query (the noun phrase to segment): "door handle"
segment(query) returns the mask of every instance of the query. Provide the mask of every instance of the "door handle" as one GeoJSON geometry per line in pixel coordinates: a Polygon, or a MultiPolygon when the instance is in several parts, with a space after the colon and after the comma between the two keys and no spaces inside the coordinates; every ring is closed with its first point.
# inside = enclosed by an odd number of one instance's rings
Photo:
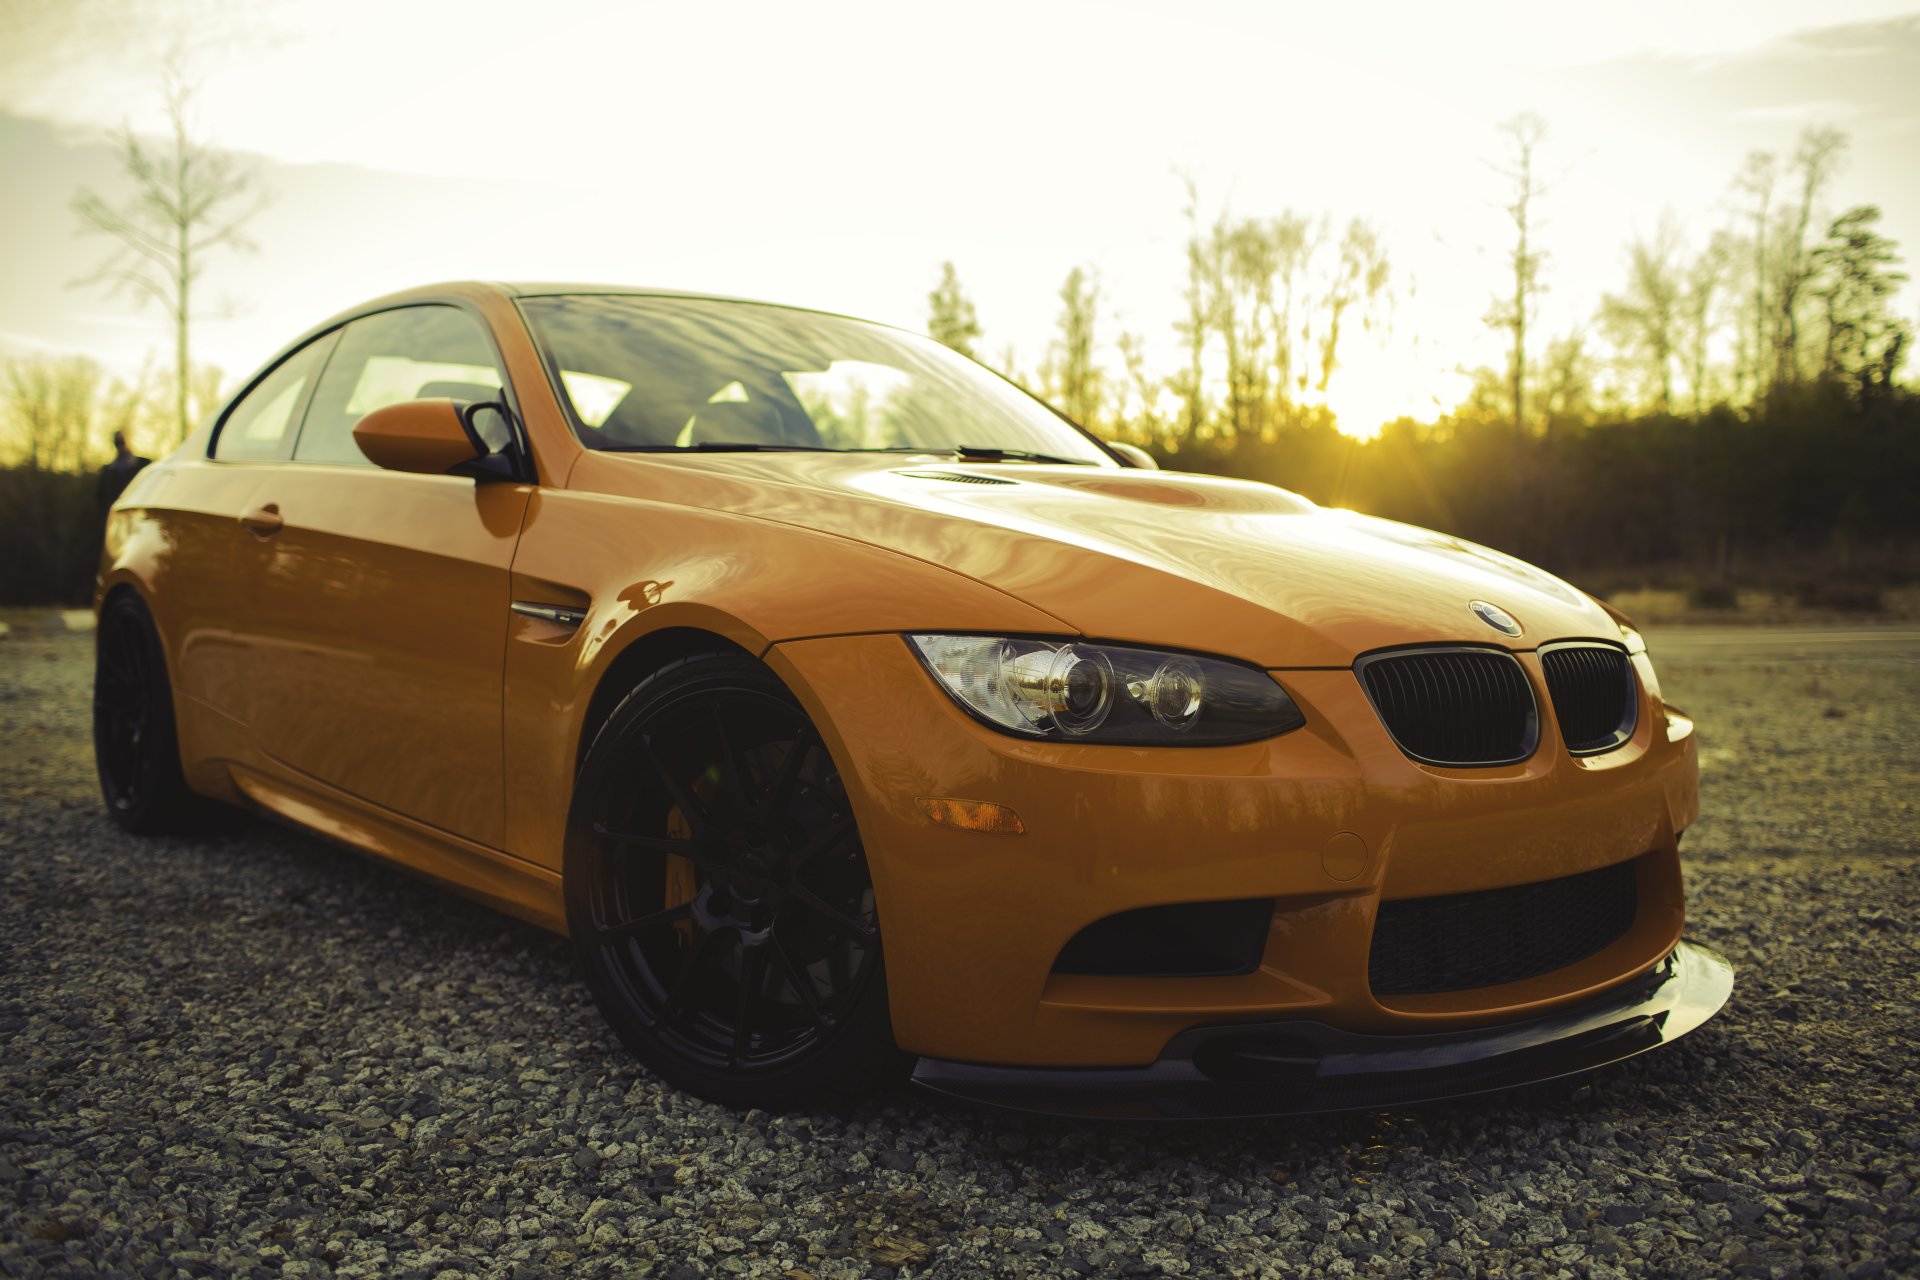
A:
{"type": "Polygon", "coordinates": [[[267,537],[281,530],[285,523],[276,503],[269,503],[242,514],[238,521],[258,536],[267,537]]]}

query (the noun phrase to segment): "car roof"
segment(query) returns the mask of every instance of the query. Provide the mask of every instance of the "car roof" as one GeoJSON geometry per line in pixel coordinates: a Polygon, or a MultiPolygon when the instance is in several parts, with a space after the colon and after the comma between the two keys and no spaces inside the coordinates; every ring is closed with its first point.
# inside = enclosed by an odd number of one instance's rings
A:
{"type": "Polygon", "coordinates": [[[683,297],[697,301],[719,301],[824,315],[875,324],[878,320],[867,320],[842,313],[754,297],[734,297],[727,294],[696,294],[687,290],[667,290],[634,284],[564,284],[560,282],[502,282],[498,280],[445,280],[439,284],[427,284],[370,299],[327,317],[302,335],[296,346],[325,331],[372,313],[422,303],[454,303],[492,297],[554,297],[585,294],[614,297],[683,297]]]}

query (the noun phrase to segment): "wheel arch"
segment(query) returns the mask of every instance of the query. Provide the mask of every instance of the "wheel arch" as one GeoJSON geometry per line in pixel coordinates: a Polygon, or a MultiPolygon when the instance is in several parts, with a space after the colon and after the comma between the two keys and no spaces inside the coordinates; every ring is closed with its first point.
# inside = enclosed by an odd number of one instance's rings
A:
{"type": "Polygon", "coordinates": [[[587,701],[575,743],[572,770],[576,777],[595,738],[615,708],[640,682],[669,663],[695,655],[709,653],[738,654],[759,660],[759,654],[716,630],[697,625],[679,624],[658,627],[630,637],[606,659],[587,701]]]}
{"type": "MultiPolygon", "coordinates": [[[[162,658],[171,681],[175,669],[172,640],[155,604],[150,584],[141,576],[122,565],[103,575],[98,586],[94,610],[95,626],[94,642],[97,651],[99,639],[99,623],[108,608],[120,598],[129,597],[136,601],[145,612],[160,646],[162,658]]],[[[176,688],[173,695],[177,704],[179,695],[176,688]]]]}

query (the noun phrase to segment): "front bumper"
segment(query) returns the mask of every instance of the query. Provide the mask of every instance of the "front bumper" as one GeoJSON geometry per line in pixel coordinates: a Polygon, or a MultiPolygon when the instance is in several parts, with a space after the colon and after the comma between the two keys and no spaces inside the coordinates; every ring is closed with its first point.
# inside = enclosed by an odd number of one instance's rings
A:
{"type": "Polygon", "coordinates": [[[1574,759],[1563,750],[1535,653],[1518,655],[1540,692],[1543,747],[1524,763],[1483,769],[1441,769],[1410,760],[1390,738],[1351,669],[1299,669],[1274,673],[1309,718],[1305,728],[1265,741],[1208,748],[1095,746],[1015,739],[983,727],[940,691],[897,634],[784,641],[766,659],[798,695],[833,753],[860,826],[882,922],[894,1036],[902,1049],[929,1059],[1048,1069],[1148,1068],[1182,1034],[1229,1024],[1311,1023],[1363,1035],[1463,1034],[1558,1014],[1613,993],[1672,954],[1684,931],[1678,836],[1697,816],[1697,765],[1690,723],[1661,705],[1648,671],[1635,738],[1608,755],[1574,759]],[[1399,996],[1376,994],[1369,983],[1370,943],[1382,901],[1450,895],[1556,879],[1631,861],[1636,870],[1638,910],[1631,930],[1608,947],[1562,969],[1485,988],[1399,996]],[[1123,976],[1056,969],[1056,958],[1083,927],[1145,906],[1270,899],[1275,909],[1256,968],[1217,976],[1123,976]],[[1025,833],[995,836],[933,824],[918,797],[986,799],[1019,813],[1025,833]]]}
{"type": "Polygon", "coordinates": [[[1646,976],[1598,999],[1544,1017],[1477,1030],[1405,1035],[1360,1034],[1309,1021],[1234,1024],[1193,1029],[1173,1039],[1157,1061],[1146,1067],[1096,1069],[1004,1067],[922,1059],[913,1075],[914,1083],[941,1094],[1020,1111],[1092,1118],[1245,1118],[1393,1107],[1485,1093],[1558,1078],[1614,1063],[1669,1043],[1701,1025],[1725,1006],[1733,986],[1733,968],[1718,952],[1685,940],[1646,976]]]}

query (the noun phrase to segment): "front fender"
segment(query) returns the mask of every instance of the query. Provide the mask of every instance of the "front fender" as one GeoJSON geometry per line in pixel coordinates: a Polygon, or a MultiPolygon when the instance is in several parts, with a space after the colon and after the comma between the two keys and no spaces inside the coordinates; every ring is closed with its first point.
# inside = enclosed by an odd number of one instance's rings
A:
{"type": "Polygon", "coordinates": [[[504,670],[509,851],[555,870],[562,866],[565,822],[583,724],[596,691],[618,658],[633,646],[668,629],[709,633],[759,657],[782,641],[819,636],[934,630],[1072,634],[1073,628],[1048,613],[954,571],[850,539],[735,513],[582,492],[541,490],[530,504],[513,567],[513,599],[584,610],[579,627],[516,615],[509,621],[504,670]]]}

